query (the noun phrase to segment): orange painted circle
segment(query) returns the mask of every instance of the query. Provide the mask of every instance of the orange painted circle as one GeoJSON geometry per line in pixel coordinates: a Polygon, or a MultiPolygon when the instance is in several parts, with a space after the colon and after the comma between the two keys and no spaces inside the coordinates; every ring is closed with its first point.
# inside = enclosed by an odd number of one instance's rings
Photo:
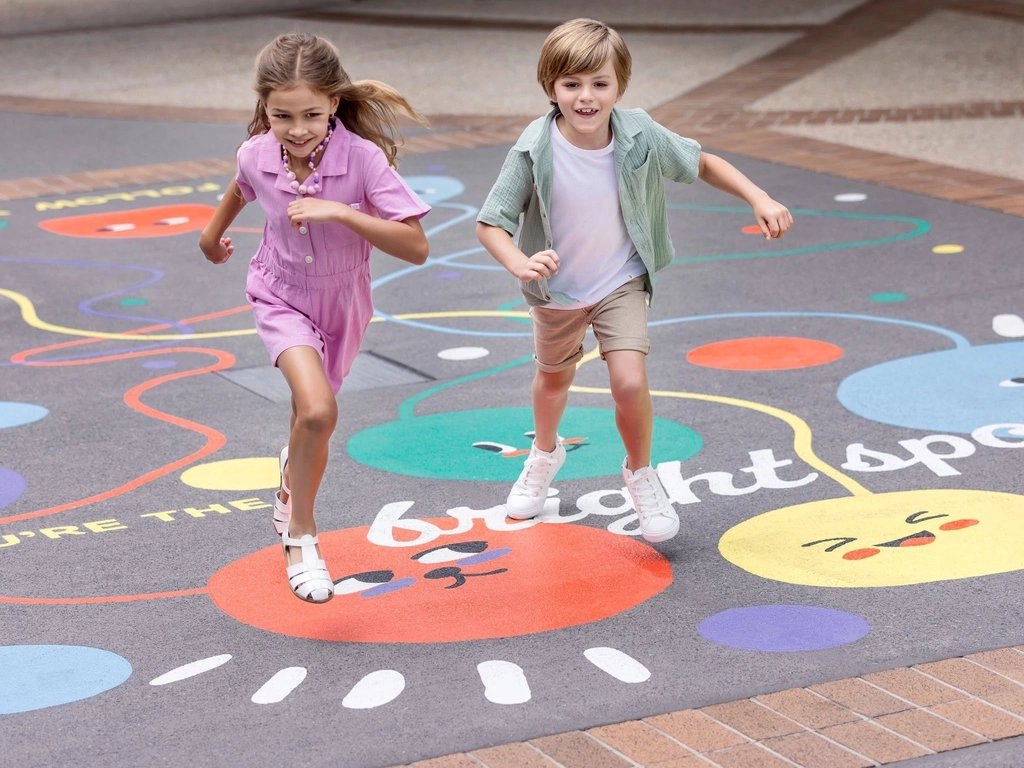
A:
{"type": "Polygon", "coordinates": [[[689,362],[699,366],[718,369],[744,371],[785,370],[806,368],[831,362],[843,356],[843,348],[818,340],[793,337],[753,337],[722,341],[702,346],[690,351],[686,358],[689,362]]]}
{"type": "MultiPolygon", "coordinates": [[[[362,642],[435,643],[526,635],[593,622],[619,614],[658,594],[674,581],[669,561],[646,543],[601,529],[571,524],[539,524],[519,531],[492,531],[478,519],[470,531],[454,535],[444,534],[422,545],[394,547],[376,545],[367,540],[368,526],[320,533],[320,549],[340,590],[326,605],[309,605],[289,593],[281,548],[275,545],[242,558],[217,571],[208,582],[209,594],[217,607],[240,622],[278,634],[330,641],[362,642]],[[343,595],[340,587],[364,587],[343,595]]],[[[424,521],[449,530],[458,524],[452,517],[424,521]]]]}
{"type": "Polygon", "coordinates": [[[129,239],[161,237],[201,231],[211,219],[216,209],[208,205],[194,204],[176,204],[135,209],[106,211],[98,213],[47,219],[39,222],[39,227],[54,234],[78,238],[129,239]]]}
{"type": "Polygon", "coordinates": [[[756,225],[750,225],[742,227],[741,232],[745,234],[757,235],[761,235],[763,234],[760,226],[756,225]]]}

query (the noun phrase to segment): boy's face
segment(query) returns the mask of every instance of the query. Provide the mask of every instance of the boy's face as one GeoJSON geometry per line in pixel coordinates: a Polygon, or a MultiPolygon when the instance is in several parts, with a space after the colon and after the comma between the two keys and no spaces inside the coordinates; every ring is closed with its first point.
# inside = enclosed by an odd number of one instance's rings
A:
{"type": "Polygon", "coordinates": [[[559,121],[558,125],[564,136],[574,145],[587,149],[596,149],[605,147],[611,139],[609,125],[612,109],[621,98],[619,87],[612,60],[610,57],[597,71],[589,73],[581,73],[560,77],[554,81],[553,98],[559,108],[564,119],[559,121]]]}

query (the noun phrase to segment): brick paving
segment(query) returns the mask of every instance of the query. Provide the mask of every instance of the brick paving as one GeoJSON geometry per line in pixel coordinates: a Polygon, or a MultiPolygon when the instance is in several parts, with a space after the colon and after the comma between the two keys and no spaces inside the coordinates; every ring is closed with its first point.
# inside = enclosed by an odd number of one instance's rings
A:
{"type": "Polygon", "coordinates": [[[410,764],[409,768],[528,768],[550,766],[569,768],[696,768],[703,765],[724,768],[767,768],[800,766],[804,768],[865,768],[980,744],[1024,734],[1024,645],[902,668],[631,721],[534,739],[527,743],[505,745],[410,764]]]}

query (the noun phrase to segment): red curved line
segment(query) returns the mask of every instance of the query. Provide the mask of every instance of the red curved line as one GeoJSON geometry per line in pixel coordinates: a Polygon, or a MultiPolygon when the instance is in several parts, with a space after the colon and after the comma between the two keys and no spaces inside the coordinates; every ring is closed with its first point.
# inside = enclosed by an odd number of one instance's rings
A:
{"type": "Polygon", "coordinates": [[[217,431],[203,425],[159,411],[143,404],[139,398],[142,393],[161,384],[178,379],[230,368],[235,363],[235,357],[229,353],[218,350],[190,347],[177,347],[128,353],[84,360],[28,364],[34,366],[52,366],[75,365],[166,354],[170,352],[192,352],[211,355],[217,358],[218,362],[204,368],[178,372],[153,379],[130,389],[124,396],[124,403],[142,414],[203,435],[207,438],[206,444],[196,452],[147,473],[117,487],[83,499],[31,512],[0,518],[0,524],[14,522],[54,514],[116,497],[211,454],[226,444],[226,437],[217,431]]]}
{"type": "MultiPolygon", "coordinates": [[[[73,340],[22,351],[17,353],[10,358],[10,362],[23,363],[27,357],[49,351],[57,350],[87,344],[95,343],[108,340],[100,337],[93,337],[73,340]]],[[[252,309],[248,304],[237,307],[191,318],[182,319],[177,323],[185,325],[226,316],[252,309]]],[[[125,331],[124,335],[131,335],[142,334],[170,328],[171,324],[164,323],[147,327],[125,331]]]]}
{"type": "Polygon", "coordinates": [[[184,590],[132,595],[120,595],[86,598],[35,598],[0,596],[0,603],[17,604],[70,605],[104,603],[116,603],[179,597],[202,594],[208,594],[208,587],[184,590]]]}

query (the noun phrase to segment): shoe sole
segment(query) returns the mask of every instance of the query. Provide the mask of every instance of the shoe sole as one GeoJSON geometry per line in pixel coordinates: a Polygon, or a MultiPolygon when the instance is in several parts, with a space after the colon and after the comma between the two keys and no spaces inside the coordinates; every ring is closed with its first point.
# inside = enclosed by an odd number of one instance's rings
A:
{"type": "Polygon", "coordinates": [[[506,505],[506,516],[515,520],[523,521],[532,519],[538,516],[543,510],[532,513],[514,513],[508,510],[506,505]]]}
{"type": "Polygon", "coordinates": [[[649,536],[641,531],[641,535],[647,542],[654,543],[658,543],[666,541],[676,536],[679,531],[680,525],[677,523],[673,529],[669,532],[649,536]]]}

